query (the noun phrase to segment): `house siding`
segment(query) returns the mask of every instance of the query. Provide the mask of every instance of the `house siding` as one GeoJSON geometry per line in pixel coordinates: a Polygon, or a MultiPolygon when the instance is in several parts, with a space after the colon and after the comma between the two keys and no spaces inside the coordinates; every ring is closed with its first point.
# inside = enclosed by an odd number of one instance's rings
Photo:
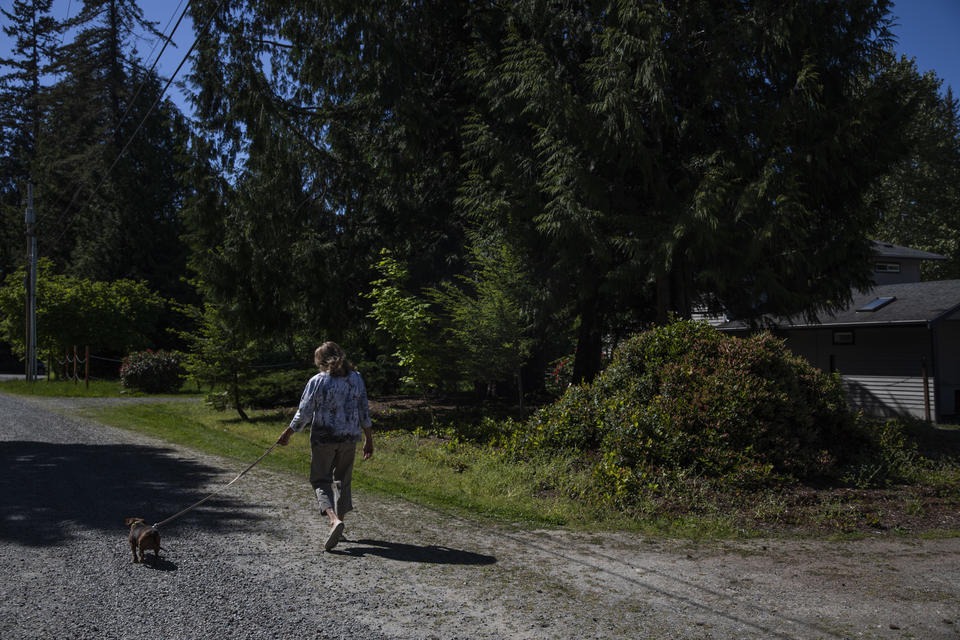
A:
{"type": "Polygon", "coordinates": [[[861,410],[867,415],[883,417],[909,416],[924,420],[934,415],[934,390],[936,386],[933,377],[927,380],[928,389],[927,398],[928,405],[924,403],[924,379],[919,377],[875,376],[850,376],[844,375],[841,380],[851,406],[861,410]]]}
{"type": "Polygon", "coordinates": [[[861,326],[856,327],[785,330],[780,332],[793,352],[802,356],[819,368],[826,371],[834,370],[845,376],[867,376],[872,375],[901,377],[922,376],[923,364],[931,361],[931,347],[929,333],[925,326],[914,326],[873,328],[861,326]],[[853,332],[854,344],[833,344],[834,330],[853,332]]]}
{"type": "MultiPolygon", "coordinates": [[[[773,327],[774,334],[784,339],[791,350],[821,370],[838,372],[847,383],[852,405],[880,415],[910,415],[941,422],[960,422],[960,279],[879,285],[866,291],[854,291],[847,307],[820,315],[821,324],[811,323],[805,318],[762,317],[762,324],[773,327]],[[884,298],[887,304],[873,305],[884,298]]],[[[879,260],[915,260],[944,259],[940,256],[875,242],[881,248],[879,260]]],[[[754,331],[744,321],[729,320],[718,325],[719,330],[735,335],[748,335],[754,331]]]]}
{"type": "Polygon", "coordinates": [[[920,262],[915,260],[897,259],[891,259],[879,260],[876,262],[894,263],[899,264],[901,271],[898,273],[880,272],[874,271],[873,276],[874,283],[878,285],[917,282],[921,281],[921,271],[920,262]]]}
{"type": "Polygon", "coordinates": [[[936,332],[937,350],[939,357],[936,374],[938,378],[937,397],[940,414],[955,420],[960,416],[960,408],[958,404],[960,393],[960,319],[949,319],[936,324],[936,332]]]}
{"type": "MultiPolygon", "coordinates": [[[[885,417],[900,415],[927,419],[928,406],[924,401],[924,374],[926,372],[930,417],[936,416],[934,373],[932,369],[930,334],[926,326],[874,327],[858,326],[784,330],[780,332],[790,349],[824,371],[835,371],[840,374],[851,405],[870,415],[885,417]],[[853,331],[853,344],[834,344],[834,331],[853,331]]],[[[960,325],[954,337],[960,346],[960,325]]],[[[950,373],[960,378],[960,367],[950,373]]]]}

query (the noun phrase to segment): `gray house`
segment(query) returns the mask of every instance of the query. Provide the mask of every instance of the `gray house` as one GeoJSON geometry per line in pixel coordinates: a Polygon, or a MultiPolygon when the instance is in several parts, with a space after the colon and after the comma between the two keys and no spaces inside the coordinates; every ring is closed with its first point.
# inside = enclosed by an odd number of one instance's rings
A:
{"type": "Polygon", "coordinates": [[[924,261],[942,261],[948,258],[938,254],[877,241],[873,241],[874,257],[872,261],[873,266],[874,282],[878,285],[882,285],[909,282],[921,282],[920,264],[924,261]]]}
{"type": "MultiPolygon", "coordinates": [[[[817,324],[798,319],[771,319],[772,332],[785,339],[788,347],[822,370],[840,373],[851,404],[869,414],[883,416],[910,416],[937,422],[956,421],[960,415],[960,280],[919,282],[919,265],[922,260],[940,260],[943,256],[883,243],[875,243],[876,257],[874,262],[877,286],[863,294],[856,294],[847,308],[832,314],[823,314],[817,324]]],[[[717,323],[719,329],[735,334],[750,331],[742,322],[717,323]]]]}

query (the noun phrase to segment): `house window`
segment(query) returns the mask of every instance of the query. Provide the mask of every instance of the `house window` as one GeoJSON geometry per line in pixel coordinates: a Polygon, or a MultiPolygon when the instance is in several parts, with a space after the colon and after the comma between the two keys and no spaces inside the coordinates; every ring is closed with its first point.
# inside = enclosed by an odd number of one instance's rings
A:
{"type": "Polygon", "coordinates": [[[855,343],[853,330],[838,330],[833,332],[833,345],[852,345],[855,343]]]}
{"type": "Polygon", "coordinates": [[[901,267],[900,263],[894,262],[876,262],[875,265],[875,272],[880,273],[901,273],[901,267]]]}

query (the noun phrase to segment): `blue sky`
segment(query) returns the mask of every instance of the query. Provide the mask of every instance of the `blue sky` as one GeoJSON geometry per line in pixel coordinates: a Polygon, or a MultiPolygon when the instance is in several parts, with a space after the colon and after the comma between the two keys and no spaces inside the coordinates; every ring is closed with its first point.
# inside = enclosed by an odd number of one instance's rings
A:
{"type": "Polygon", "coordinates": [[[944,91],[948,84],[952,89],[955,95],[960,96],[960,33],[960,0],[896,0],[892,13],[898,25],[894,27],[894,32],[898,39],[896,49],[899,53],[915,59],[920,72],[934,70],[938,76],[944,80],[944,91]]]}
{"type": "MultiPolygon", "coordinates": [[[[944,91],[947,85],[951,86],[956,94],[960,95],[960,22],[960,0],[895,0],[892,13],[896,23],[894,33],[898,41],[896,48],[898,53],[915,59],[920,72],[934,70],[944,81],[944,91]]],[[[147,0],[142,3],[147,18],[159,23],[157,27],[163,30],[168,23],[172,26],[186,0],[147,0]]],[[[170,49],[162,62],[163,72],[173,72],[192,42],[192,27],[185,22],[175,35],[174,40],[179,46],[174,50],[170,49]]]]}
{"type": "MultiPolygon", "coordinates": [[[[960,11],[960,0],[894,0],[893,15],[897,24],[893,30],[898,42],[896,49],[899,53],[915,59],[921,72],[933,70],[944,80],[944,90],[948,84],[960,96],[960,11]]],[[[187,0],[140,0],[147,19],[157,22],[158,29],[166,32],[175,22],[187,0]]],[[[175,48],[169,47],[159,65],[161,74],[166,75],[174,71],[190,47],[192,40],[192,27],[186,20],[174,36],[175,48]]],[[[64,17],[79,10],[82,0],[54,0],[54,12],[64,17]]],[[[155,55],[150,55],[152,44],[145,42],[140,47],[140,54],[146,60],[152,60],[155,55]]],[[[9,42],[5,35],[0,34],[0,48],[4,53],[8,50],[9,42]]],[[[9,7],[11,0],[0,0],[5,9],[9,7]]]]}

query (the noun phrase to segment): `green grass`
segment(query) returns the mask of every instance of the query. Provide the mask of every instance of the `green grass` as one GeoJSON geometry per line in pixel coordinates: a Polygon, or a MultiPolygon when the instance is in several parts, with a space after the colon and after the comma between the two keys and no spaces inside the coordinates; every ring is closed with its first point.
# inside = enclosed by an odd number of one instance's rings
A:
{"type": "MultiPolygon", "coordinates": [[[[478,446],[404,432],[388,432],[377,437],[377,455],[357,471],[361,483],[386,493],[404,496],[412,500],[434,506],[507,520],[557,525],[583,524],[582,511],[572,499],[552,493],[538,495],[537,474],[557,475],[557,471],[546,469],[543,462],[522,464],[507,460],[495,450],[478,446]]],[[[571,464],[559,464],[571,477],[581,473],[571,464]]]]}
{"type": "MultiPolygon", "coordinates": [[[[53,380],[40,379],[34,382],[28,382],[24,380],[9,380],[0,382],[0,392],[4,392],[19,395],[49,397],[88,397],[92,398],[115,397],[138,397],[148,395],[139,392],[123,389],[118,380],[94,380],[89,382],[53,379],[53,380]]],[[[178,395],[194,396],[202,394],[186,384],[184,388],[178,395]]]]}
{"type": "Polygon", "coordinates": [[[119,397],[123,395],[119,382],[98,380],[87,383],[80,381],[80,382],[56,380],[49,381],[42,379],[34,382],[28,382],[24,380],[16,380],[0,382],[0,391],[19,395],[53,397],[119,397]]]}
{"type": "MultiPolygon", "coordinates": [[[[575,529],[629,530],[691,538],[729,537],[741,534],[724,514],[669,515],[655,514],[621,514],[598,506],[591,498],[589,471],[574,458],[551,457],[517,462],[488,447],[405,431],[388,431],[375,433],[375,456],[356,465],[353,479],[358,488],[405,499],[456,514],[504,521],[526,526],[563,526],[575,529]]],[[[254,460],[273,444],[289,420],[277,412],[249,412],[251,420],[245,423],[229,412],[214,412],[199,401],[187,403],[144,403],[84,409],[82,415],[110,425],[142,433],[236,460],[238,470],[254,460]]],[[[260,465],[306,478],[309,470],[309,440],[306,434],[296,434],[288,446],[275,449],[260,465]]]]}
{"type": "MultiPolygon", "coordinates": [[[[234,414],[213,411],[199,400],[192,402],[135,403],[103,407],[91,407],[79,410],[80,414],[105,424],[141,433],[186,446],[193,449],[249,463],[258,457],[276,441],[285,424],[275,413],[251,412],[252,421],[243,422],[234,414]]],[[[292,440],[289,446],[275,449],[261,464],[278,470],[306,474],[309,466],[309,449],[306,437],[292,440]]]]}
{"type": "MultiPolygon", "coordinates": [[[[596,514],[588,514],[571,499],[550,493],[543,495],[539,488],[545,478],[577,474],[572,464],[554,461],[537,464],[510,463],[495,452],[475,445],[452,445],[450,441],[397,432],[375,434],[375,456],[370,460],[361,462],[355,467],[354,482],[359,487],[463,514],[536,524],[587,526],[597,522],[596,514]]],[[[274,443],[288,421],[277,412],[249,412],[251,420],[244,422],[228,412],[214,412],[199,402],[193,403],[144,403],[82,409],[81,414],[103,423],[179,443],[194,449],[235,459],[239,466],[254,460],[274,443]]],[[[276,449],[260,464],[307,478],[309,464],[309,440],[306,434],[296,434],[288,446],[276,449]]]]}

